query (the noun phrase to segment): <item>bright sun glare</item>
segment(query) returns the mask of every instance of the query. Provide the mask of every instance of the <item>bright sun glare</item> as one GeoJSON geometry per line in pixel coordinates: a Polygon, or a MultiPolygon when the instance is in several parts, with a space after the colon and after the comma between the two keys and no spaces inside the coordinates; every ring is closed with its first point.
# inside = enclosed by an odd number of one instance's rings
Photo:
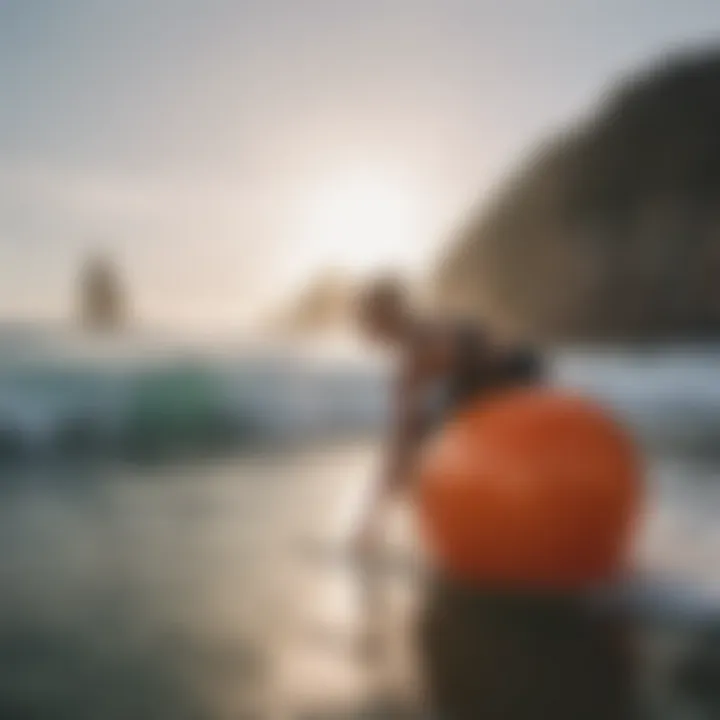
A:
{"type": "Polygon", "coordinates": [[[311,196],[307,205],[302,244],[310,266],[331,266],[345,268],[355,273],[366,273],[380,268],[412,264],[421,224],[420,198],[414,195],[410,187],[381,174],[364,173],[323,183],[311,196]]]}

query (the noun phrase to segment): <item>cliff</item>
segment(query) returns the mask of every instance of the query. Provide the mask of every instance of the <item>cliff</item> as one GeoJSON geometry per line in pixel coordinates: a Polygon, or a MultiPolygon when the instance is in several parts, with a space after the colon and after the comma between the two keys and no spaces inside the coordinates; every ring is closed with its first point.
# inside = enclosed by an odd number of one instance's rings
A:
{"type": "Polygon", "coordinates": [[[720,73],[720,47],[665,59],[662,63],[629,78],[599,103],[594,113],[548,141],[516,170],[485,207],[467,217],[439,263],[435,280],[441,301],[463,307],[510,330],[548,338],[615,340],[719,337],[720,333],[720,73]]]}

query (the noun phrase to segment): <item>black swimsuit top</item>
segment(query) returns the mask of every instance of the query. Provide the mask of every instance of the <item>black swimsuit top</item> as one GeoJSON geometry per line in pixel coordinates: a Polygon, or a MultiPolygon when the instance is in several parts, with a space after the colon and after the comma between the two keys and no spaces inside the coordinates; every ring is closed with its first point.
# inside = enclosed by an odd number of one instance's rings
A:
{"type": "Polygon", "coordinates": [[[455,332],[456,354],[452,368],[442,379],[442,396],[439,408],[436,404],[429,412],[429,428],[436,427],[468,403],[488,392],[499,389],[531,385],[538,383],[543,379],[543,366],[539,355],[531,349],[522,347],[508,351],[495,363],[488,366],[487,339],[480,329],[469,323],[459,323],[455,332]]]}

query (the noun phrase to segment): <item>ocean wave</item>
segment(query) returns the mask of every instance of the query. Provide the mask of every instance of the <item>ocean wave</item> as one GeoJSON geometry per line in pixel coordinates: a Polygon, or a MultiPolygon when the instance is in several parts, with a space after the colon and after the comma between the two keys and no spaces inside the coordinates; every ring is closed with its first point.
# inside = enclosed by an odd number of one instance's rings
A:
{"type": "Polygon", "coordinates": [[[654,452],[679,454],[717,455],[720,451],[720,377],[720,348],[712,345],[667,347],[645,352],[609,350],[584,353],[557,353],[552,364],[554,381],[561,386],[574,388],[598,398],[622,420],[642,444],[654,452]]]}
{"type": "Polygon", "coordinates": [[[371,432],[381,424],[387,395],[381,375],[370,370],[317,367],[291,360],[239,361],[234,363],[190,360],[156,362],[148,366],[124,368],[57,365],[0,372],[0,458],[13,459],[83,455],[160,456],[228,449],[254,443],[284,442],[371,432]]]}
{"type": "MultiPolygon", "coordinates": [[[[360,360],[250,345],[214,347],[172,344],[167,337],[115,338],[91,342],[60,332],[3,331],[0,327],[0,461],[84,456],[113,457],[172,457],[260,445],[330,439],[337,436],[377,435],[384,425],[388,408],[388,375],[383,366],[360,360]]],[[[550,364],[554,383],[596,396],[622,419],[645,445],[671,453],[717,453],[720,428],[720,349],[710,348],[665,348],[657,352],[604,351],[555,353],[550,364]]]]}

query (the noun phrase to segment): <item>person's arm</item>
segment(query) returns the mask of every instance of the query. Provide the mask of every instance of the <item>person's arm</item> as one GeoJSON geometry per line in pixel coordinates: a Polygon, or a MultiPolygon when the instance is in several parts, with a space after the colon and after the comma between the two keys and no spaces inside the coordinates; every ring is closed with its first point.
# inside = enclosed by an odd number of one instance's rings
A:
{"type": "Polygon", "coordinates": [[[420,403],[422,376],[420,364],[413,359],[401,369],[393,393],[391,422],[380,475],[372,487],[361,516],[361,521],[357,540],[361,550],[371,550],[370,546],[375,542],[384,512],[393,497],[401,492],[411,476],[412,465],[420,438],[422,418],[420,403]]]}
{"type": "Polygon", "coordinates": [[[423,391],[428,379],[440,371],[445,363],[450,361],[452,349],[442,336],[425,343],[408,358],[401,369],[394,391],[391,423],[381,475],[371,490],[362,518],[358,541],[365,549],[374,542],[385,509],[393,497],[400,494],[412,480],[413,466],[422,437],[424,418],[423,391]]]}
{"type": "Polygon", "coordinates": [[[401,491],[410,478],[412,465],[422,433],[423,418],[422,392],[425,381],[422,365],[418,358],[408,364],[402,371],[396,385],[394,401],[394,413],[388,443],[381,485],[387,495],[391,495],[401,491]]]}

